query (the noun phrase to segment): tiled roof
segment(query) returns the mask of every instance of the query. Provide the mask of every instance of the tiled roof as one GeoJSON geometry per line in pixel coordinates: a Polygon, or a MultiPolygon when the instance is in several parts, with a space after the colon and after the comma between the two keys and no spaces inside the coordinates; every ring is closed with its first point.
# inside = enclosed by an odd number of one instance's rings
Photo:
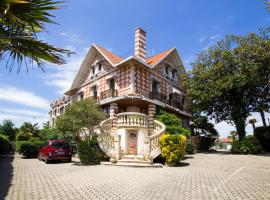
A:
{"type": "Polygon", "coordinates": [[[100,46],[95,44],[95,45],[102,53],[103,54],[109,59],[111,63],[116,64],[122,61],[123,59],[117,56],[111,52],[104,48],[100,46]]]}
{"type": "Polygon", "coordinates": [[[153,66],[155,65],[169,53],[173,48],[171,48],[167,50],[153,56],[146,59],[146,63],[153,66]]]}
{"type": "Polygon", "coordinates": [[[233,142],[233,139],[231,138],[225,138],[221,139],[222,142],[226,142],[231,143],[233,142]]]}

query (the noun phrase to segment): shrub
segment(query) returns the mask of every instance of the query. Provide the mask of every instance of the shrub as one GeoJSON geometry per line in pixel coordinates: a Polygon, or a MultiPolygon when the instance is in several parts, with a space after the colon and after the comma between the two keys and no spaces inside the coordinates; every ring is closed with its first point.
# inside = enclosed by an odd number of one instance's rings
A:
{"type": "Polygon", "coordinates": [[[98,145],[98,142],[96,137],[94,137],[90,140],[85,140],[81,141],[78,145],[78,154],[82,164],[97,164],[104,160],[105,160],[106,156],[105,155],[100,149],[98,145]]]}
{"type": "Polygon", "coordinates": [[[255,137],[259,140],[261,144],[263,149],[266,151],[270,152],[270,126],[265,126],[267,127],[259,127],[255,128],[255,137]]]}
{"type": "Polygon", "coordinates": [[[231,152],[237,154],[257,154],[262,152],[262,147],[260,143],[255,137],[251,136],[247,136],[243,141],[237,140],[234,143],[233,141],[231,152]]]}
{"type": "Polygon", "coordinates": [[[19,134],[17,136],[17,140],[20,141],[26,141],[30,140],[33,135],[29,132],[19,132],[19,134]]]}
{"type": "Polygon", "coordinates": [[[187,140],[186,151],[186,153],[190,154],[194,154],[195,152],[195,144],[191,141],[193,140],[187,140]]]}
{"type": "Polygon", "coordinates": [[[183,158],[186,148],[186,138],[184,135],[178,134],[170,134],[166,133],[161,136],[160,141],[161,152],[161,156],[165,158],[168,165],[175,164],[179,163],[182,158],[183,158]]]}
{"type": "Polygon", "coordinates": [[[9,136],[1,135],[0,133],[0,154],[7,154],[9,153],[11,149],[10,148],[10,143],[8,137],[9,136]]]}
{"type": "Polygon", "coordinates": [[[40,141],[35,139],[33,139],[29,141],[20,141],[16,143],[17,147],[18,153],[21,154],[27,158],[36,158],[38,155],[39,149],[43,146],[43,142],[40,141]]]}

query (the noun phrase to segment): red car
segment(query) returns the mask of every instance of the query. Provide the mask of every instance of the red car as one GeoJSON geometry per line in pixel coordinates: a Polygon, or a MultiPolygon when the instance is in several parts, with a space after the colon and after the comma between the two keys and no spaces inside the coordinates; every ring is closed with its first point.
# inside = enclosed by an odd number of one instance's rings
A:
{"type": "Polygon", "coordinates": [[[63,140],[49,140],[44,147],[42,147],[39,151],[38,159],[40,160],[44,160],[46,164],[50,161],[55,160],[66,160],[69,162],[71,162],[72,158],[72,152],[68,142],[67,142],[63,140]]]}

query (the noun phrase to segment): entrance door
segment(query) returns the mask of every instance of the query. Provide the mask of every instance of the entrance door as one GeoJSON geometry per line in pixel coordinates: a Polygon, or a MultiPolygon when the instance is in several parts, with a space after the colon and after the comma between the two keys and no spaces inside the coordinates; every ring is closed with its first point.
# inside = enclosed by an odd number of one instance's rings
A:
{"type": "Polygon", "coordinates": [[[130,155],[137,155],[137,145],[138,135],[137,131],[128,131],[127,134],[127,154],[130,155]]]}

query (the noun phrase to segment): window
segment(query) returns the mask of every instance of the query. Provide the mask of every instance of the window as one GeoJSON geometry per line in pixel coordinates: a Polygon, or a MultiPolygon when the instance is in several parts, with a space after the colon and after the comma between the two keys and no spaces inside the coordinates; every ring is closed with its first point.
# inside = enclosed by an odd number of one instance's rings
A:
{"type": "Polygon", "coordinates": [[[80,92],[79,95],[79,100],[83,100],[84,96],[83,92],[80,92]]]}
{"type": "Polygon", "coordinates": [[[166,74],[169,74],[169,66],[166,66],[165,70],[166,74]]]}
{"type": "Polygon", "coordinates": [[[172,73],[172,78],[175,79],[176,77],[176,70],[173,70],[172,73]]]}
{"type": "Polygon", "coordinates": [[[94,76],[95,72],[95,67],[93,67],[92,69],[92,73],[94,76]]]}
{"type": "Polygon", "coordinates": [[[93,97],[97,97],[97,86],[96,85],[92,87],[92,95],[93,97]]]}
{"type": "Polygon", "coordinates": [[[98,63],[98,71],[101,71],[102,67],[102,63],[98,63]]]}
{"type": "Polygon", "coordinates": [[[115,88],[115,82],[114,78],[112,78],[108,80],[108,86],[109,90],[114,90],[115,88]]]}
{"type": "Polygon", "coordinates": [[[159,82],[155,81],[156,80],[153,80],[152,85],[152,92],[157,93],[159,92],[159,82]]]}

